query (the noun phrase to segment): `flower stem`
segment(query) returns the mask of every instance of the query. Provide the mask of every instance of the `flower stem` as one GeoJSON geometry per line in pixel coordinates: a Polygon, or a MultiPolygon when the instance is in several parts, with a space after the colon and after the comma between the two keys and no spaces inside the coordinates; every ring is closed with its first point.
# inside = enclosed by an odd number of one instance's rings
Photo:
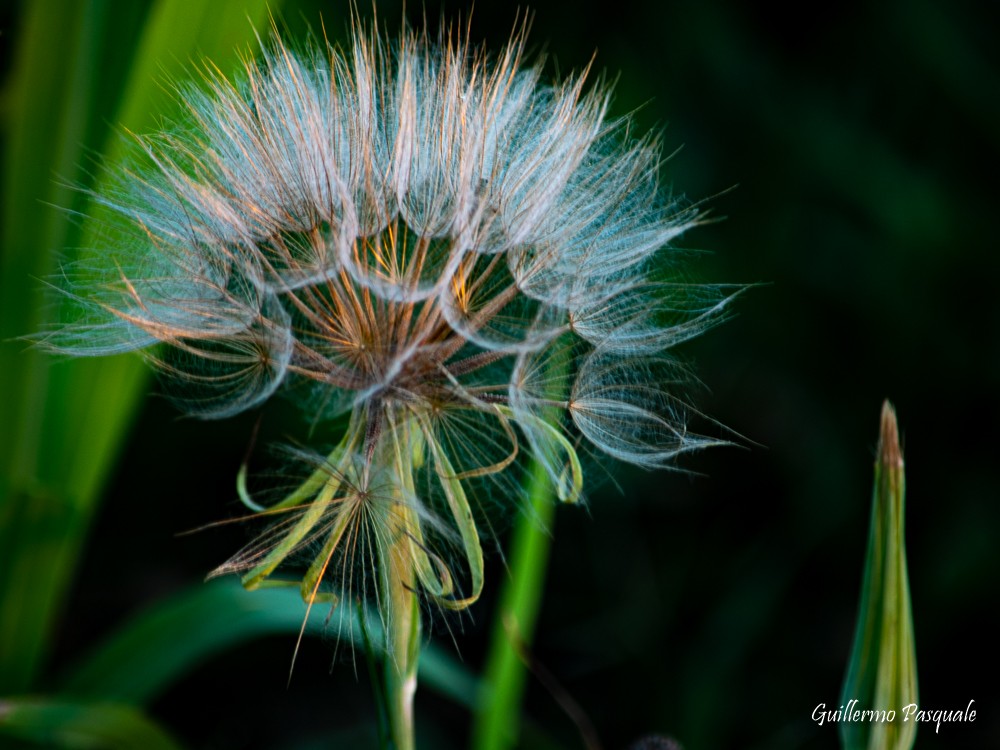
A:
{"type": "MultiPolygon", "coordinates": [[[[405,519],[401,519],[382,555],[382,590],[384,614],[387,629],[386,636],[385,675],[387,709],[394,750],[415,750],[414,729],[413,701],[417,685],[417,670],[420,646],[420,611],[417,599],[405,519]]],[[[401,504],[401,517],[413,512],[401,504]]]]}
{"type": "Polygon", "coordinates": [[[550,544],[550,532],[556,508],[551,496],[551,486],[544,468],[536,462],[529,486],[531,509],[520,516],[515,529],[510,558],[511,577],[505,584],[494,625],[481,694],[474,724],[472,747],[476,750],[503,750],[517,746],[520,724],[520,708],[526,680],[526,667],[522,660],[521,649],[531,643],[541,602],[550,544]]]}

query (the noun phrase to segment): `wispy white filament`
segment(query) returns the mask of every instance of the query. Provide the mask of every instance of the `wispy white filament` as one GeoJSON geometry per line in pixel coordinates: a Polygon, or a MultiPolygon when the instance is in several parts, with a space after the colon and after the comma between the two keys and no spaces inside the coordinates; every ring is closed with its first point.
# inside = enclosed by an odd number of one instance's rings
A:
{"type": "MultiPolygon", "coordinates": [[[[654,469],[707,442],[687,431],[680,389],[686,377],[667,350],[721,320],[729,297],[726,291],[664,279],[673,240],[698,222],[697,209],[666,197],[659,188],[660,150],[654,139],[630,140],[626,120],[607,120],[610,90],[579,75],[561,83],[543,84],[540,63],[524,65],[522,32],[494,59],[447,34],[435,43],[406,29],[394,43],[356,28],[346,51],[315,40],[300,51],[271,41],[233,83],[207,65],[203,86],[182,89],[188,117],[171,131],[136,137],[133,163],[98,200],[120,217],[89,261],[66,269],[67,291],[77,303],[78,318],[45,337],[49,346],[78,355],[104,355],[167,343],[168,351],[153,356],[178,404],[203,417],[221,417],[257,407],[291,381],[315,419],[351,410],[351,437],[331,464],[343,475],[309,490],[335,509],[327,528],[339,529],[350,484],[352,502],[393,495],[368,491],[372,475],[420,508],[400,523],[420,539],[429,507],[450,507],[470,560],[476,557],[461,515],[467,484],[502,473],[517,457],[536,456],[565,500],[578,495],[578,437],[616,458],[654,469]],[[433,464],[436,481],[413,478],[433,464]]],[[[441,593],[452,585],[432,577],[438,561],[418,545],[414,559],[425,589],[441,593]]],[[[242,570],[269,559],[262,549],[229,564],[242,570]]],[[[284,521],[302,543],[315,538],[284,521]]]]}

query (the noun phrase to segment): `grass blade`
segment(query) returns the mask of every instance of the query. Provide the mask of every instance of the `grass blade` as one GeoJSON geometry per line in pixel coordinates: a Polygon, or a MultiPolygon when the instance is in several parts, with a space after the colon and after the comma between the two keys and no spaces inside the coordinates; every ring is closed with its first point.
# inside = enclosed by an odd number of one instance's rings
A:
{"type": "MultiPolygon", "coordinates": [[[[50,360],[16,342],[0,346],[0,372],[7,395],[0,404],[0,455],[6,464],[0,467],[0,640],[0,693],[18,693],[29,689],[43,661],[51,625],[69,581],[102,486],[145,387],[146,373],[135,356],[52,364],[50,360]]],[[[4,221],[0,331],[4,339],[37,331],[44,300],[36,276],[45,276],[52,268],[51,250],[67,236],[66,217],[39,207],[42,199],[66,205],[53,177],[71,178],[83,152],[81,143],[98,68],[100,43],[113,39],[117,17],[99,0],[78,4],[75,14],[67,17],[65,3],[44,0],[30,5],[14,88],[18,105],[12,108],[4,221]],[[51,50],[73,50],[71,66],[51,50]]],[[[153,124],[154,114],[165,115],[168,96],[156,83],[166,76],[179,74],[188,61],[203,53],[226,70],[234,65],[239,46],[253,39],[251,23],[262,24],[269,8],[263,0],[193,0],[182,3],[163,0],[152,5],[143,28],[116,118],[104,118],[138,132],[153,124]]],[[[89,215],[81,231],[83,245],[95,247],[102,220],[97,210],[89,215]]],[[[121,136],[102,133],[96,141],[106,140],[105,165],[118,160],[124,147],[121,136]]],[[[124,35],[136,30],[116,29],[124,35]]]]}
{"type": "Polygon", "coordinates": [[[50,747],[119,750],[178,750],[181,746],[164,731],[142,713],[131,707],[107,703],[74,702],[32,698],[0,700],[0,735],[40,743],[50,747]]]}
{"type": "Polygon", "coordinates": [[[495,618],[482,686],[479,694],[472,743],[473,750],[502,750],[517,746],[520,730],[520,711],[527,675],[520,649],[531,644],[544,587],[544,578],[548,560],[550,536],[556,505],[552,499],[551,483],[544,467],[536,462],[529,485],[530,511],[521,514],[515,528],[510,557],[511,578],[505,584],[495,618]]]}
{"type": "MultiPolygon", "coordinates": [[[[203,585],[198,584],[136,616],[64,677],[59,691],[79,699],[120,701],[143,705],[153,700],[174,681],[213,655],[260,637],[279,634],[298,636],[305,613],[305,605],[294,587],[269,587],[247,592],[234,580],[216,580],[203,585]]],[[[431,644],[422,651],[420,669],[422,683],[462,705],[468,705],[477,688],[475,679],[464,666],[431,644]]],[[[342,617],[334,616],[333,620],[341,628],[339,636],[364,649],[364,638],[354,610],[345,610],[342,617]]],[[[322,607],[312,607],[305,631],[313,635],[337,635],[326,622],[330,611],[322,607]]],[[[379,617],[368,615],[367,626],[372,647],[380,653],[385,647],[379,617]]]]}

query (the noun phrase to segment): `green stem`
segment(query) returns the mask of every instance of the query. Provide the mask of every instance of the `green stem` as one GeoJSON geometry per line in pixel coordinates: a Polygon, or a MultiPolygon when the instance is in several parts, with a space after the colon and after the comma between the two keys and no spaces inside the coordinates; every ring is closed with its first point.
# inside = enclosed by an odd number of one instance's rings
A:
{"type": "Polygon", "coordinates": [[[522,648],[531,644],[543,593],[545,572],[549,554],[551,526],[554,520],[556,506],[551,496],[551,484],[543,466],[535,462],[529,485],[530,511],[523,513],[516,524],[510,557],[511,576],[505,584],[496,617],[474,724],[472,747],[476,750],[501,750],[516,746],[520,729],[520,710],[527,674],[521,655],[522,648]]]}
{"type": "Polygon", "coordinates": [[[387,707],[391,735],[395,750],[415,750],[413,701],[417,685],[417,671],[420,647],[420,612],[416,594],[412,560],[409,550],[406,517],[413,511],[401,503],[401,519],[387,548],[383,550],[381,563],[383,604],[387,630],[386,639],[385,672],[387,707]]]}

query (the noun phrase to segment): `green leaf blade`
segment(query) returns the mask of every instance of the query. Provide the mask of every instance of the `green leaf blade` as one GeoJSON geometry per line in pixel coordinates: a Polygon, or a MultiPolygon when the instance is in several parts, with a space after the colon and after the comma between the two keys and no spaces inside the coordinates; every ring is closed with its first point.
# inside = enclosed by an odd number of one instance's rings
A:
{"type": "Polygon", "coordinates": [[[915,740],[916,724],[913,720],[905,721],[904,707],[918,702],[916,657],[904,538],[905,478],[895,413],[887,401],[883,407],[881,432],[876,465],[870,535],[863,576],[857,628],[841,697],[847,715],[839,724],[842,747],[846,750],[910,750],[915,740]],[[854,711],[874,711],[874,715],[854,719],[854,711]]]}
{"type": "Polygon", "coordinates": [[[139,711],[129,706],[102,702],[81,702],[36,698],[0,699],[0,735],[40,743],[50,747],[110,750],[180,750],[181,746],[164,730],[139,711]]]}
{"type": "MultiPolygon", "coordinates": [[[[124,137],[105,128],[85,145],[84,138],[98,113],[90,112],[98,83],[102,45],[114,41],[119,16],[105,0],[75,4],[68,16],[64,2],[44,0],[29,5],[13,86],[15,102],[9,124],[0,274],[0,382],[8,395],[0,403],[0,457],[0,517],[6,521],[0,529],[0,693],[20,693],[29,690],[44,662],[53,623],[68,587],[98,499],[148,383],[148,374],[136,356],[58,362],[14,339],[40,330],[45,297],[40,280],[55,268],[54,250],[73,260],[66,244],[68,217],[45,203],[68,206],[67,188],[55,182],[75,179],[85,151],[103,152],[105,167],[117,163],[124,151],[124,137]],[[72,64],[63,55],[52,55],[52,49],[65,50],[72,64]]],[[[132,130],[148,129],[166,110],[170,97],[160,84],[167,77],[180,75],[191,61],[204,56],[229,70],[255,34],[253,26],[262,24],[279,3],[260,0],[192,0],[183,3],[158,0],[146,14],[121,97],[117,117],[102,112],[98,119],[132,130]]],[[[102,212],[91,206],[80,232],[82,246],[98,251],[102,212]]],[[[117,29],[118,36],[135,36],[135,29],[117,29]]]]}
{"type": "MultiPolygon", "coordinates": [[[[299,635],[307,609],[295,587],[270,587],[248,592],[233,580],[218,580],[193,586],[133,617],[60,681],[60,692],[78,699],[118,701],[138,705],[149,704],[179,679],[213,656],[267,635],[289,635],[289,656],[291,660],[293,637],[299,635]]],[[[476,679],[464,666],[432,644],[423,649],[419,669],[423,683],[461,705],[469,705],[478,688],[476,679]]],[[[328,623],[330,608],[313,606],[304,627],[306,635],[338,637],[362,647],[364,640],[355,612],[333,616],[334,627],[328,623]]],[[[368,626],[375,650],[384,649],[384,635],[375,628],[380,618],[368,616],[368,626]]]]}

